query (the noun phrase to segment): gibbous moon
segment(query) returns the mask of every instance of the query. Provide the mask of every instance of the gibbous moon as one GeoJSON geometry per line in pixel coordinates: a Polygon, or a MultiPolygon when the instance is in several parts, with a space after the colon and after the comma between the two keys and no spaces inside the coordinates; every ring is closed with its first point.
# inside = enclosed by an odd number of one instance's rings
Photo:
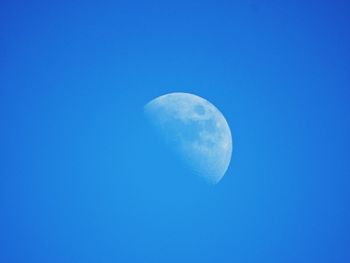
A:
{"type": "Polygon", "coordinates": [[[171,93],[156,98],[145,105],[145,113],[151,122],[159,130],[166,140],[166,141],[180,156],[195,174],[212,184],[216,184],[221,180],[228,168],[231,159],[232,149],[232,138],[230,129],[226,120],[223,115],[215,106],[205,99],[195,95],[187,93],[171,93]]]}

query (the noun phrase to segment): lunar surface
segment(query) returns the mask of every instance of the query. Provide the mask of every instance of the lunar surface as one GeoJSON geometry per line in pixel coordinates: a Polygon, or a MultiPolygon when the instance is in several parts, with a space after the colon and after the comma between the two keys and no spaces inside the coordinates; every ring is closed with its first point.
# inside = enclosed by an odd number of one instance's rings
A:
{"type": "Polygon", "coordinates": [[[166,143],[174,150],[178,153],[193,173],[199,176],[209,183],[214,184],[218,183],[227,171],[231,159],[232,149],[232,138],[229,126],[222,113],[212,104],[208,101],[198,96],[187,93],[171,93],[156,98],[145,105],[145,113],[148,118],[165,139],[166,143]]]}

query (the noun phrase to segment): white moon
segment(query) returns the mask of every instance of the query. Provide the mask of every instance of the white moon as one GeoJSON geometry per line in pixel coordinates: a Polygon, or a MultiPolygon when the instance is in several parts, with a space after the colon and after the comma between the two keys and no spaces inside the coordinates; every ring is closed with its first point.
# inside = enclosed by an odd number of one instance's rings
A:
{"type": "Polygon", "coordinates": [[[203,178],[208,182],[214,184],[218,183],[227,171],[231,159],[232,151],[232,138],[230,129],[228,124],[222,113],[212,104],[208,101],[198,96],[187,93],[171,93],[156,98],[145,105],[145,113],[165,137],[167,142],[177,151],[194,173],[203,178]]]}

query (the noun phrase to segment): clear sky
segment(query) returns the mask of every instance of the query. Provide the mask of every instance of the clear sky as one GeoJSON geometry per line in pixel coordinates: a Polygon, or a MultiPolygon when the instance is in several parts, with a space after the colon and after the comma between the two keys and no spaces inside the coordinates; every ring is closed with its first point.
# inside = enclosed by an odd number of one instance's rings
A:
{"type": "Polygon", "coordinates": [[[0,2],[0,262],[122,262],[266,262],[271,263],[300,262],[337,263],[350,262],[350,138],[350,73],[350,4],[345,1],[279,1],[275,0],[213,1],[5,1],[0,2]],[[145,122],[143,107],[150,100],[167,92],[191,92],[207,99],[221,110],[230,125],[234,142],[232,162],[224,178],[214,187],[199,183],[172,156],[145,122]]]}

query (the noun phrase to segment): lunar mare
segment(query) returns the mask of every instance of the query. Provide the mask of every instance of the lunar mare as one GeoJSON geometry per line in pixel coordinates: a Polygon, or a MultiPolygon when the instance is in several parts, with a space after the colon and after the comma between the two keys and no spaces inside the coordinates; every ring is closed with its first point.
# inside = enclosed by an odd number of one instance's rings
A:
{"type": "Polygon", "coordinates": [[[228,124],[222,113],[212,104],[208,101],[198,96],[187,93],[171,93],[156,98],[145,105],[145,113],[151,122],[159,130],[166,140],[166,141],[182,158],[195,174],[203,178],[208,182],[214,184],[218,183],[227,171],[231,159],[232,151],[232,138],[230,129],[228,124]]]}

